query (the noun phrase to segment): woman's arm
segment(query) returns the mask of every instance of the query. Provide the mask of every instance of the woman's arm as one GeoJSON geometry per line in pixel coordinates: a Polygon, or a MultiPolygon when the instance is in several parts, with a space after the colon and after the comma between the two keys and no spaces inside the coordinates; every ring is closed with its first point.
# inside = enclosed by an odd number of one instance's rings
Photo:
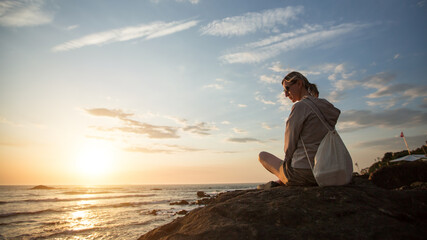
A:
{"type": "Polygon", "coordinates": [[[285,161],[292,159],[292,157],[297,147],[298,142],[304,123],[306,116],[306,109],[305,104],[301,102],[296,102],[293,106],[290,114],[286,122],[285,137],[284,143],[285,161]]]}

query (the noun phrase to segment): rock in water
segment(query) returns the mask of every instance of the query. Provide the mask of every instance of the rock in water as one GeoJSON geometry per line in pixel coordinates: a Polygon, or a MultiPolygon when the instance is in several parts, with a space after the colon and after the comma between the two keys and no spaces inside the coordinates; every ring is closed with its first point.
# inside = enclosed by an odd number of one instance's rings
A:
{"type": "Polygon", "coordinates": [[[178,202],[171,202],[170,205],[188,205],[189,203],[189,202],[185,200],[182,200],[178,202]]]}
{"type": "Polygon", "coordinates": [[[332,187],[278,187],[267,190],[248,190],[228,192],[219,195],[207,206],[193,210],[183,217],[149,232],[139,238],[141,240],[152,239],[226,239],[345,239],[424,239],[427,234],[427,191],[415,188],[408,190],[387,190],[374,185],[364,176],[357,176],[353,183],[346,186],[332,187]]]}
{"type": "Polygon", "coordinates": [[[37,190],[49,190],[54,189],[56,188],[46,186],[44,185],[38,185],[30,189],[37,190]]]}
{"type": "Polygon", "coordinates": [[[200,198],[209,197],[211,196],[202,191],[198,191],[197,194],[197,196],[200,198]]]}

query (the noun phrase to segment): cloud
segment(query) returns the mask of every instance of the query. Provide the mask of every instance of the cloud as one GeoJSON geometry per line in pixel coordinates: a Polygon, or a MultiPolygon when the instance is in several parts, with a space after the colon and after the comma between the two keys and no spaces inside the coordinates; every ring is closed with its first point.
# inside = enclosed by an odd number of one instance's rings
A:
{"type": "MultiPolygon", "coordinates": [[[[197,4],[201,1],[197,0],[175,0],[175,2],[180,2],[178,3],[184,2],[188,2],[192,4],[197,4]]],[[[160,2],[162,0],[150,0],[151,2],[156,3],[156,4],[160,2]]]]}
{"type": "Polygon", "coordinates": [[[155,22],[148,24],[144,24],[136,26],[126,27],[92,34],[73,40],[64,43],[56,46],[51,49],[55,52],[67,51],[80,48],[87,46],[94,45],[102,45],[117,42],[127,41],[139,38],[143,38],[147,40],[164,36],[168,35],[188,29],[197,25],[199,21],[194,20],[190,21],[175,21],[167,23],[163,22],[155,22]]]}
{"type": "Polygon", "coordinates": [[[220,57],[221,60],[227,63],[257,63],[276,56],[284,52],[297,49],[302,49],[312,47],[328,41],[340,39],[340,37],[348,35],[349,33],[358,31],[370,25],[364,24],[346,23],[348,24],[342,24],[325,29],[319,25],[313,26],[305,26],[301,29],[288,33],[284,33],[256,42],[248,44],[240,50],[226,54],[220,57]]]}
{"type": "Polygon", "coordinates": [[[68,26],[67,29],[68,30],[73,30],[79,27],[79,25],[70,25],[72,26],[68,26]]]}
{"type": "Polygon", "coordinates": [[[284,69],[280,62],[278,60],[277,62],[273,62],[273,65],[270,67],[268,68],[274,72],[280,73],[289,72],[291,71],[288,69],[284,69]]]}
{"type": "Polygon", "coordinates": [[[216,129],[216,127],[212,125],[210,125],[204,122],[203,122],[196,124],[183,127],[182,130],[185,131],[193,133],[199,135],[211,135],[210,132],[211,131],[216,129]]]}
{"type": "Polygon", "coordinates": [[[395,80],[396,76],[394,73],[385,72],[381,72],[374,75],[368,77],[363,80],[362,79],[363,85],[364,87],[369,88],[374,88],[379,89],[385,85],[395,80]]]}
{"type": "Polygon", "coordinates": [[[127,133],[146,135],[150,138],[158,139],[169,138],[177,138],[181,137],[177,133],[178,129],[177,127],[152,125],[147,123],[145,123],[130,119],[129,117],[134,115],[126,113],[119,109],[94,108],[92,109],[85,109],[87,113],[88,113],[94,116],[103,117],[119,118],[125,126],[108,128],[98,127],[92,127],[95,129],[102,131],[119,131],[127,133]]]}
{"type": "Polygon", "coordinates": [[[264,83],[271,84],[277,84],[281,83],[282,79],[282,76],[276,75],[271,75],[269,76],[265,75],[261,75],[260,77],[260,81],[264,83]]]}
{"type": "Polygon", "coordinates": [[[226,80],[222,79],[219,78],[215,80],[216,82],[216,83],[203,86],[203,88],[211,88],[219,90],[222,90],[224,88],[225,84],[230,83],[226,80]]]}
{"type": "Polygon", "coordinates": [[[424,97],[423,102],[420,106],[422,108],[427,108],[427,98],[425,98],[424,97]]]}
{"type": "Polygon", "coordinates": [[[268,100],[265,100],[263,96],[260,95],[260,92],[256,92],[255,95],[255,100],[259,101],[267,105],[275,105],[276,103],[272,101],[268,100]]]}
{"type": "Polygon", "coordinates": [[[270,130],[273,128],[267,124],[268,123],[262,122],[261,125],[261,127],[265,129],[270,130]]]}
{"type": "Polygon", "coordinates": [[[226,140],[230,142],[241,143],[256,142],[262,143],[262,141],[254,138],[230,138],[226,140]]]}
{"type": "Polygon", "coordinates": [[[380,111],[360,110],[356,110],[346,111],[342,113],[339,119],[339,123],[337,128],[342,132],[348,132],[357,130],[362,128],[373,127],[382,127],[386,128],[405,127],[403,126],[409,127],[422,126],[427,123],[427,112],[418,111],[406,108],[401,108],[397,109],[380,111]]]}
{"type": "Polygon", "coordinates": [[[122,110],[118,109],[114,109],[98,108],[94,108],[92,109],[85,109],[85,111],[91,115],[95,116],[104,117],[111,117],[116,118],[125,119],[128,117],[134,115],[132,114],[124,113],[122,110]]]}
{"type": "Polygon", "coordinates": [[[50,23],[53,19],[53,14],[43,9],[44,1],[42,0],[32,0],[34,1],[24,0],[18,1],[0,1],[0,25],[10,27],[16,27],[35,26],[50,23]]]}
{"type": "Polygon", "coordinates": [[[132,152],[147,153],[152,154],[159,153],[172,154],[180,152],[192,152],[203,151],[206,149],[201,149],[183,146],[177,145],[168,144],[164,144],[161,148],[155,147],[129,147],[124,149],[125,151],[132,152]]]}
{"type": "Polygon", "coordinates": [[[238,104],[236,105],[240,108],[245,108],[248,106],[245,104],[238,104]]]}
{"type": "MultiPolygon", "coordinates": [[[[406,150],[406,147],[403,140],[400,136],[395,136],[397,137],[388,138],[384,138],[370,141],[360,142],[355,144],[355,147],[360,148],[376,148],[387,149],[387,151],[396,151],[392,149],[399,149],[406,150]]],[[[410,148],[412,150],[424,145],[427,140],[427,136],[425,135],[418,135],[416,136],[405,136],[405,137],[410,148]]],[[[398,130],[397,134],[400,133],[398,130]]]]}
{"type": "Polygon", "coordinates": [[[219,84],[211,84],[203,86],[203,88],[211,88],[215,89],[220,90],[224,88],[224,86],[219,84]]]}
{"type": "Polygon", "coordinates": [[[362,80],[362,86],[368,89],[375,89],[376,91],[369,94],[366,97],[370,99],[378,99],[382,98],[383,99],[376,102],[371,101],[367,101],[368,105],[380,105],[381,102],[387,107],[392,107],[397,103],[402,101],[404,106],[410,101],[416,98],[421,97],[427,97],[427,85],[416,85],[401,83],[393,83],[396,79],[396,75],[392,73],[382,72],[377,74],[370,76],[362,80]]]}
{"type": "Polygon", "coordinates": [[[243,15],[225,18],[221,20],[216,20],[201,28],[202,33],[203,35],[224,36],[239,36],[244,35],[249,33],[253,33],[259,30],[270,30],[274,28],[277,24],[283,25],[287,25],[289,21],[295,19],[298,15],[302,13],[304,8],[301,5],[296,7],[290,7],[273,9],[267,10],[260,12],[250,12],[243,15]]]}
{"type": "Polygon", "coordinates": [[[248,132],[242,129],[234,128],[233,129],[234,132],[240,134],[244,134],[248,132]]]}
{"type": "Polygon", "coordinates": [[[399,58],[400,56],[400,54],[394,54],[396,55],[392,58],[395,60],[399,58]]]}
{"type": "Polygon", "coordinates": [[[150,138],[155,139],[178,138],[180,138],[181,137],[177,134],[178,128],[169,126],[161,126],[153,125],[145,123],[137,123],[139,124],[134,124],[130,126],[118,127],[112,129],[114,130],[118,130],[122,132],[138,134],[146,135],[150,138]]]}
{"type": "Polygon", "coordinates": [[[199,0],[176,0],[176,2],[188,2],[192,4],[198,4],[199,2],[199,0]]]}

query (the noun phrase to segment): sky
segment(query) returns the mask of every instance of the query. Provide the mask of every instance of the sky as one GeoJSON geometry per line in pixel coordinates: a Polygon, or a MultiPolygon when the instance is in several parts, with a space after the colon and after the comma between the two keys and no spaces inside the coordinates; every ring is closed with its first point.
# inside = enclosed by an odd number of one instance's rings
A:
{"type": "Polygon", "coordinates": [[[386,153],[407,149],[399,133],[404,133],[410,149],[421,147],[427,141],[427,0],[300,1],[288,0],[153,0],[129,1],[93,0],[89,1],[41,0],[1,1],[0,8],[0,184],[48,184],[52,185],[133,184],[256,183],[276,179],[258,162],[258,152],[268,151],[283,159],[284,127],[293,103],[283,95],[282,79],[290,71],[300,71],[319,88],[321,98],[325,98],[341,110],[337,128],[353,159],[355,171],[368,167],[386,153]]]}

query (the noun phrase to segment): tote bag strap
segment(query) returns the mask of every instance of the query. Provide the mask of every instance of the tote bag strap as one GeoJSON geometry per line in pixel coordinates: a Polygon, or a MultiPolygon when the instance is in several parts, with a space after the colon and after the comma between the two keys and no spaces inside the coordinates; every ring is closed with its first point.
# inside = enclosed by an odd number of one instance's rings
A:
{"type": "Polygon", "coordinates": [[[313,167],[310,160],[307,150],[303,141],[302,137],[300,136],[301,141],[306,154],[307,158],[308,161],[311,169],[313,172],[313,167]]]}

